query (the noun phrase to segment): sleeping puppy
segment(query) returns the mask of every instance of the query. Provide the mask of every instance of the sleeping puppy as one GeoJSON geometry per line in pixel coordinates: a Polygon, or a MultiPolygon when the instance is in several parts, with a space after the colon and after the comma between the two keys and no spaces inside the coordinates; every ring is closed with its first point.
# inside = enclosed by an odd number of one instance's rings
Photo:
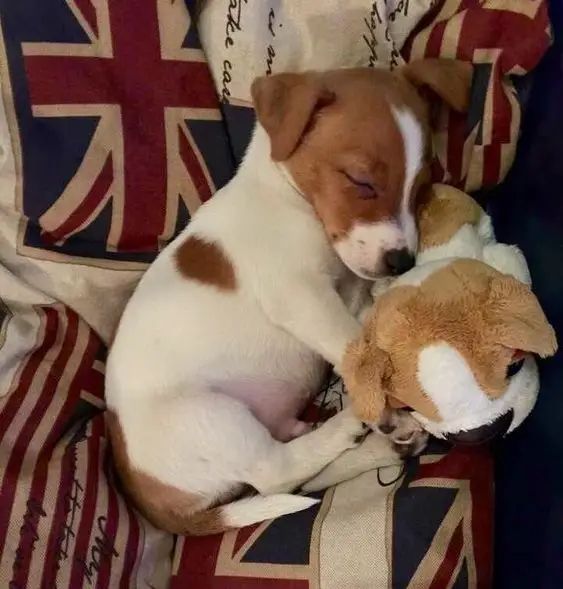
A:
{"type": "Polygon", "coordinates": [[[459,62],[428,60],[412,64],[397,73],[367,69],[344,69],[322,73],[282,74],[256,80],[252,89],[257,117],[255,133],[236,176],[198,211],[187,228],[161,254],[145,274],[124,313],[108,359],[106,379],[108,425],[117,467],[125,488],[139,510],[156,526],[176,533],[209,534],[308,508],[317,500],[289,493],[357,443],[365,426],[346,409],[314,431],[297,418],[322,381],[328,362],[339,370],[348,344],[361,333],[356,316],[366,303],[365,279],[404,272],[412,266],[418,238],[412,210],[418,188],[425,182],[430,151],[427,107],[417,89],[427,86],[457,111],[466,108],[472,68],[459,62]],[[233,501],[249,488],[259,494],[233,501]]]}

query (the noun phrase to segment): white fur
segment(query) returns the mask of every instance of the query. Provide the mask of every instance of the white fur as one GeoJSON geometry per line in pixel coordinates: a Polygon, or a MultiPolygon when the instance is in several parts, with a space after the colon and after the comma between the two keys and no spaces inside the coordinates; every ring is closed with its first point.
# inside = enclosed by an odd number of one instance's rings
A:
{"type": "Polygon", "coordinates": [[[229,528],[245,527],[253,524],[257,522],[282,516],[286,514],[303,510],[319,503],[318,499],[310,498],[292,494],[277,494],[266,496],[255,496],[239,500],[226,505],[222,509],[222,516],[225,523],[229,528]]]}
{"type": "Polygon", "coordinates": [[[444,342],[427,346],[419,353],[417,377],[425,393],[439,409],[442,419],[439,424],[419,414],[415,414],[428,431],[440,437],[449,432],[455,433],[476,428],[493,421],[510,410],[514,409],[514,416],[510,430],[518,426],[530,412],[534,405],[538,390],[537,368],[533,358],[527,357],[520,371],[512,377],[505,393],[497,399],[492,399],[482,390],[465,358],[455,348],[444,342]]]}
{"type": "Polygon", "coordinates": [[[371,279],[386,272],[383,256],[386,251],[405,248],[407,244],[405,233],[395,220],[387,220],[374,223],[357,222],[345,237],[337,241],[334,247],[341,258],[351,270],[361,277],[367,279],[371,279]]]}
{"type": "Polygon", "coordinates": [[[235,502],[222,510],[229,524],[241,525],[303,509],[312,501],[285,495],[309,479],[347,449],[353,447],[364,426],[346,409],[316,430],[284,444],[275,440],[242,401],[222,392],[233,385],[278,391],[272,402],[278,402],[285,389],[307,396],[318,389],[326,361],[340,366],[347,345],[360,334],[360,326],[336,289],[347,284],[347,301],[357,307],[362,297],[352,296],[362,281],[352,276],[335,253],[313,209],[295,189],[282,168],[270,160],[269,138],[259,125],[236,177],[197,212],[190,224],[148,269],[126,308],[109,355],[106,376],[107,405],[119,416],[131,465],[169,485],[204,498],[209,506],[221,495],[243,483],[251,485],[264,495],[276,494],[268,500],[235,502]],[[183,277],[176,266],[175,252],[190,235],[219,245],[235,269],[237,288],[229,292],[183,277]]]}
{"type": "Polygon", "coordinates": [[[400,110],[392,106],[392,112],[401,133],[405,150],[405,175],[400,213],[400,224],[405,236],[407,247],[412,251],[416,250],[418,235],[415,220],[411,210],[411,197],[413,185],[417,175],[422,167],[424,146],[424,137],[422,128],[413,113],[408,109],[404,108],[400,110]]]}

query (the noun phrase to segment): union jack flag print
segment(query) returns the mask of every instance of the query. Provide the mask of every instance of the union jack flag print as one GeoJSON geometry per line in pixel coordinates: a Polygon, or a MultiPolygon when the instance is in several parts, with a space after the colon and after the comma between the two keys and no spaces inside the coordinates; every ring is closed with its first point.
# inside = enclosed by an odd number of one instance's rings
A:
{"type": "Polygon", "coordinates": [[[20,236],[20,247],[26,255],[42,258],[77,256],[110,262],[149,262],[188,220],[191,213],[231,176],[233,164],[213,82],[186,5],[182,0],[24,0],[0,2],[4,48],[9,69],[9,101],[12,107],[17,164],[21,167],[20,209],[25,219],[20,236]]]}

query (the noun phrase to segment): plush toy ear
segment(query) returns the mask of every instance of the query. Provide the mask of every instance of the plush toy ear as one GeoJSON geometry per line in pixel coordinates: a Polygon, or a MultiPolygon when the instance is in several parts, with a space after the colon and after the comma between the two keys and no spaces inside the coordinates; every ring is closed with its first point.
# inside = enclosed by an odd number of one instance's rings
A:
{"type": "Polygon", "coordinates": [[[311,73],[291,74],[285,73],[268,76],[259,77],[252,83],[251,92],[257,118],[268,134],[271,142],[271,156],[274,161],[285,161],[295,150],[313,115],[320,107],[325,106],[334,100],[334,94],[324,87],[318,75],[311,73]]]}
{"type": "Polygon", "coordinates": [[[460,112],[466,112],[469,105],[470,94],[473,72],[473,66],[469,63],[456,60],[440,59],[423,59],[411,62],[402,68],[401,72],[413,85],[422,90],[429,89],[440,98],[454,110],[460,112]]]}
{"type": "Polygon", "coordinates": [[[541,308],[537,299],[528,286],[508,275],[502,275],[492,280],[489,302],[491,306],[487,314],[487,319],[494,326],[497,342],[509,348],[537,354],[542,357],[552,356],[557,350],[557,340],[554,330],[547,320],[541,308]]]}
{"type": "Polygon", "coordinates": [[[365,338],[360,338],[350,344],[344,358],[342,375],[349,395],[352,401],[352,406],[357,417],[363,421],[370,423],[378,422],[386,405],[386,400],[384,390],[384,381],[389,368],[389,359],[387,354],[378,348],[365,338]]]}

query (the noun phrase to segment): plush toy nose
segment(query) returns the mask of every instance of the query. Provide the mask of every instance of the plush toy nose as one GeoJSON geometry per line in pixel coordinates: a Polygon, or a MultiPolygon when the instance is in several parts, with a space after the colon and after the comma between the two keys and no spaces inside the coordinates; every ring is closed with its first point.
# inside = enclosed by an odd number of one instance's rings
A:
{"type": "Polygon", "coordinates": [[[390,250],[385,253],[384,259],[390,274],[395,276],[402,274],[411,269],[414,265],[414,255],[406,247],[401,249],[396,249],[390,250]]]}
{"type": "Polygon", "coordinates": [[[514,416],[513,409],[499,417],[491,423],[471,430],[462,431],[454,434],[447,434],[446,439],[454,444],[470,446],[485,443],[505,434],[510,427],[514,416]]]}
{"type": "Polygon", "coordinates": [[[388,435],[392,433],[396,428],[397,427],[393,424],[389,423],[382,423],[378,425],[378,428],[382,434],[388,435]]]}

